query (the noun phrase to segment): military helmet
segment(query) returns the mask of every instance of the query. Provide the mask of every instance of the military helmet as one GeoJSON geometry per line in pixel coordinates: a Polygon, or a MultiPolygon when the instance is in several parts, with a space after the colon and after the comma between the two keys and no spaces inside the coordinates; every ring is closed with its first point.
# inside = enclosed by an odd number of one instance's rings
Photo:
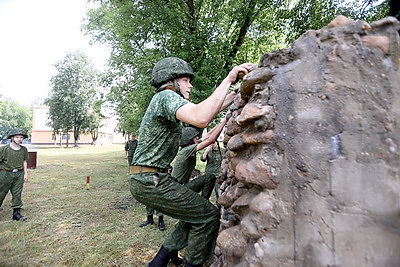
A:
{"type": "Polygon", "coordinates": [[[185,127],[182,129],[181,144],[179,144],[183,147],[188,145],[192,142],[193,138],[195,138],[199,133],[195,128],[191,127],[185,127]]]}
{"type": "Polygon", "coordinates": [[[28,136],[23,130],[19,129],[14,129],[10,131],[8,135],[7,139],[9,139],[14,136],[17,135],[21,135],[25,138],[28,138],[28,136]]]}
{"type": "Polygon", "coordinates": [[[167,57],[157,62],[154,67],[152,73],[151,85],[158,88],[162,85],[171,80],[182,77],[187,76],[192,80],[194,79],[194,73],[192,69],[189,64],[185,61],[179,58],[175,57],[167,57]]]}

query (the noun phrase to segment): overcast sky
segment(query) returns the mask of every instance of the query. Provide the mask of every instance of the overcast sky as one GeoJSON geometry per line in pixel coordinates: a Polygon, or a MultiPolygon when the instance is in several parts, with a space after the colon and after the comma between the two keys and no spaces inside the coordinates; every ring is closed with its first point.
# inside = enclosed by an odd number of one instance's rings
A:
{"type": "Polygon", "coordinates": [[[81,50],[89,57],[98,69],[102,69],[108,57],[108,49],[98,44],[89,45],[89,38],[80,31],[81,23],[87,7],[86,0],[0,0],[0,94],[4,97],[11,98],[18,101],[20,105],[28,106],[39,97],[47,97],[50,86],[50,78],[56,74],[53,64],[63,59],[66,53],[81,50]]]}

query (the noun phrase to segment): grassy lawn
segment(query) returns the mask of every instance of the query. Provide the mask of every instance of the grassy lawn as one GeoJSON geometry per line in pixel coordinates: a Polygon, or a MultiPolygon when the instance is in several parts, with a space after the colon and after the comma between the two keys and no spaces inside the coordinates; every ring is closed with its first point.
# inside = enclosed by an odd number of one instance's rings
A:
{"type": "Polygon", "coordinates": [[[144,266],[155,254],[176,221],[166,215],[166,231],[161,232],[155,225],[143,228],[137,227],[146,217],[144,206],[133,199],[129,190],[127,175],[128,169],[122,145],[112,145],[108,146],[86,146],[65,148],[50,146],[37,146],[37,168],[28,171],[29,182],[25,183],[22,198],[24,205],[21,213],[29,219],[24,222],[12,221],[11,194],[9,193],[3,203],[3,209],[0,213],[0,266],[144,266]],[[86,190],[86,176],[90,176],[90,189],[86,190]]]}

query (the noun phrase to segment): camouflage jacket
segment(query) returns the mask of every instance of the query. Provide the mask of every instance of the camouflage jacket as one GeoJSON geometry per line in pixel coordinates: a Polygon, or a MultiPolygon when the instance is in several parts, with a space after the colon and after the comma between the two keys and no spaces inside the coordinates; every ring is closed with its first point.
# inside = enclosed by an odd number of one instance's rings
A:
{"type": "Polygon", "coordinates": [[[178,150],[180,142],[182,125],[180,121],[176,119],[175,114],[178,109],[185,104],[189,102],[171,90],[164,90],[154,95],[147,109],[140,125],[138,146],[137,146],[133,160],[133,165],[138,165],[162,168],[168,168],[173,160],[178,150]]]}

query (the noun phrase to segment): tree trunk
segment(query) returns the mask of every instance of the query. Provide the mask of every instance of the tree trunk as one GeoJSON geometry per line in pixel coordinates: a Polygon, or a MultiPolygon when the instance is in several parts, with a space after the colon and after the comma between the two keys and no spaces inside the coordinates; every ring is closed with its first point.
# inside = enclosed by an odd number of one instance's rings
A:
{"type": "Polygon", "coordinates": [[[255,0],[251,0],[248,4],[247,12],[243,20],[243,22],[239,31],[239,33],[227,57],[227,61],[225,63],[224,69],[229,70],[232,66],[232,62],[236,55],[239,49],[242,45],[246,36],[248,30],[254,20],[256,11],[255,12],[255,8],[257,1],[255,0]]]}

